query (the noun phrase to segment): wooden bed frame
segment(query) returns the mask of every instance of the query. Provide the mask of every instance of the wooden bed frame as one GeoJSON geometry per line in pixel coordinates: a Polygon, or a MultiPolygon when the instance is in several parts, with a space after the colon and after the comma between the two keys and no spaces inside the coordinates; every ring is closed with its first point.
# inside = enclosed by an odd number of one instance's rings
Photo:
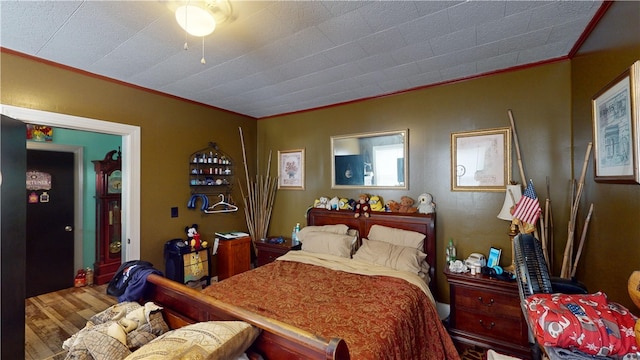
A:
{"type": "MultiPolygon", "coordinates": [[[[202,294],[201,292],[174,281],[152,274],[147,277],[148,287],[145,292],[146,296],[144,301],[152,301],[163,307],[163,314],[170,328],[175,329],[196,322],[216,320],[242,320],[262,329],[262,332],[247,352],[251,358],[257,358],[257,354],[267,359],[350,359],[349,351],[346,342],[339,338],[323,338],[287,324],[223,302],[202,294]]],[[[351,228],[358,229],[361,237],[366,237],[371,226],[375,224],[419,232],[427,235],[424,248],[430,267],[430,287],[435,296],[436,281],[435,276],[436,262],[435,229],[435,214],[373,213],[368,217],[355,218],[353,212],[345,211],[332,211],[321,209],[311,209],[307,216],[307,225],[321,225],[346,224],[351,228]]]]}

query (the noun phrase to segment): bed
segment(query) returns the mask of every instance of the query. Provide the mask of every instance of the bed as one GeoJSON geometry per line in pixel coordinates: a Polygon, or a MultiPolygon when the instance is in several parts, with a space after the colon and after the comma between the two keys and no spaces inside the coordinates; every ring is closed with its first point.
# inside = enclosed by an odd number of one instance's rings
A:
{"type": "MultiPolygon", "coordinates": [[[[178,328],[191,323],[214,320],[242,320],[260,328],[262,332],[247,351],[250,358],[281,359],[381,359],[389,358],[452,359],[459,358],[451,340],[439,319],[428,290],[436,288],[435,214],[374,213],[367,217],[355,218],[352,212],[331,211],[322,209],[310,209],[307,218],[307,226],[319,226],[343,224],[358,231],[357,243],[362,243],[374,225],[417,232],[426,235],[423,248],[429,262],[428,285],[416,286],[404,280],[387,276],[372,276],[319,266],[311,262],[292,260],[288,257],[305,257],[306,251],[294,251],[274,262],[211,285],[201,292],[156,275],[148,276],[148,299],[163,307],[164,316],[170,328],[178,328]]],[[[362,271],[375,271],[376,267],[372,266],[362,271]]],[[[321,262],[332,260],[322,257],[321,262]]]]}

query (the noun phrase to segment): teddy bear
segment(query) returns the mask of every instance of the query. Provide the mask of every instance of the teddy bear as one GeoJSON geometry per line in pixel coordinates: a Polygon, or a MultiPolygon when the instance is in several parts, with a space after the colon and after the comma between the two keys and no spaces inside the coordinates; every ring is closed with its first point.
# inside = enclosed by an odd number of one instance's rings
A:
{"type": "Polygon", "coordinates": [[[437,205],[433,202],[433,198],[431,194],[427,193],[422,193],[418,198],[418,204],[417,208],[419,213],[428,214],[433,213],[435,210],[435,205],[437,205]]]}
{"type": "Polygon", "coordinates": [[[398,211],[398,212],[405,213],[413,213],[417,212],[417,208],[413,206],[414,202],[414,201],[411,197],[407,196],[401,196],[400,207],[398,211]]]}
{"type": "Polygon", "coordinates": [[[400,203],[397,203],[399,202],[392,200],[390,200],[386,202],[385,207],[386,211],[389,212],[399,212],[400,207],[400,203]]]}
{"type": "Polygon", "coordinates": [[[369,203],[369,198],[367,194],[359,194],[359,199],[355,207],[355,218],[359,218],[362,214],[365,217],[369,217],[370,208],[369,203]]]}
{"type": "Polygon", "coordinates": [[[376,195],[372,195],[369,200],[369,204],[371,208],[371,211],[375,211],[379,212],[384,211],[384,207],[382,199],[378,196],[376,195]]]}

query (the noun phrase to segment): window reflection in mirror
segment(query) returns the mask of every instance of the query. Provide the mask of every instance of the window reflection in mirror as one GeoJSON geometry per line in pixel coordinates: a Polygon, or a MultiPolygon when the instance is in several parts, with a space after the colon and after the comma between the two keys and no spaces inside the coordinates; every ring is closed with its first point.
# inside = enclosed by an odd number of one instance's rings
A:
{"type": "Polygon", "coordinates": [[[332,188],[397,188],[408,189],[407,165],[408,143],[408,130],[397,131],[335,136],[331,137],[331,146],[333,159],[332,166],[332,188]]]}

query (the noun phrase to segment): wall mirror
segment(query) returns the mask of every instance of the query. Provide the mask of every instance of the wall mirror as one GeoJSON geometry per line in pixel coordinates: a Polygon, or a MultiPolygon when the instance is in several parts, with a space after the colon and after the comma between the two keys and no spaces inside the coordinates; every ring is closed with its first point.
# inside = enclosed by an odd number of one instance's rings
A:
{"type": "Polygon", "coordinates": [[[332,188],[375,188],[408,189],[408,130],[393,131],[335,136],[331,136],[332,170],[332,188]]]}

